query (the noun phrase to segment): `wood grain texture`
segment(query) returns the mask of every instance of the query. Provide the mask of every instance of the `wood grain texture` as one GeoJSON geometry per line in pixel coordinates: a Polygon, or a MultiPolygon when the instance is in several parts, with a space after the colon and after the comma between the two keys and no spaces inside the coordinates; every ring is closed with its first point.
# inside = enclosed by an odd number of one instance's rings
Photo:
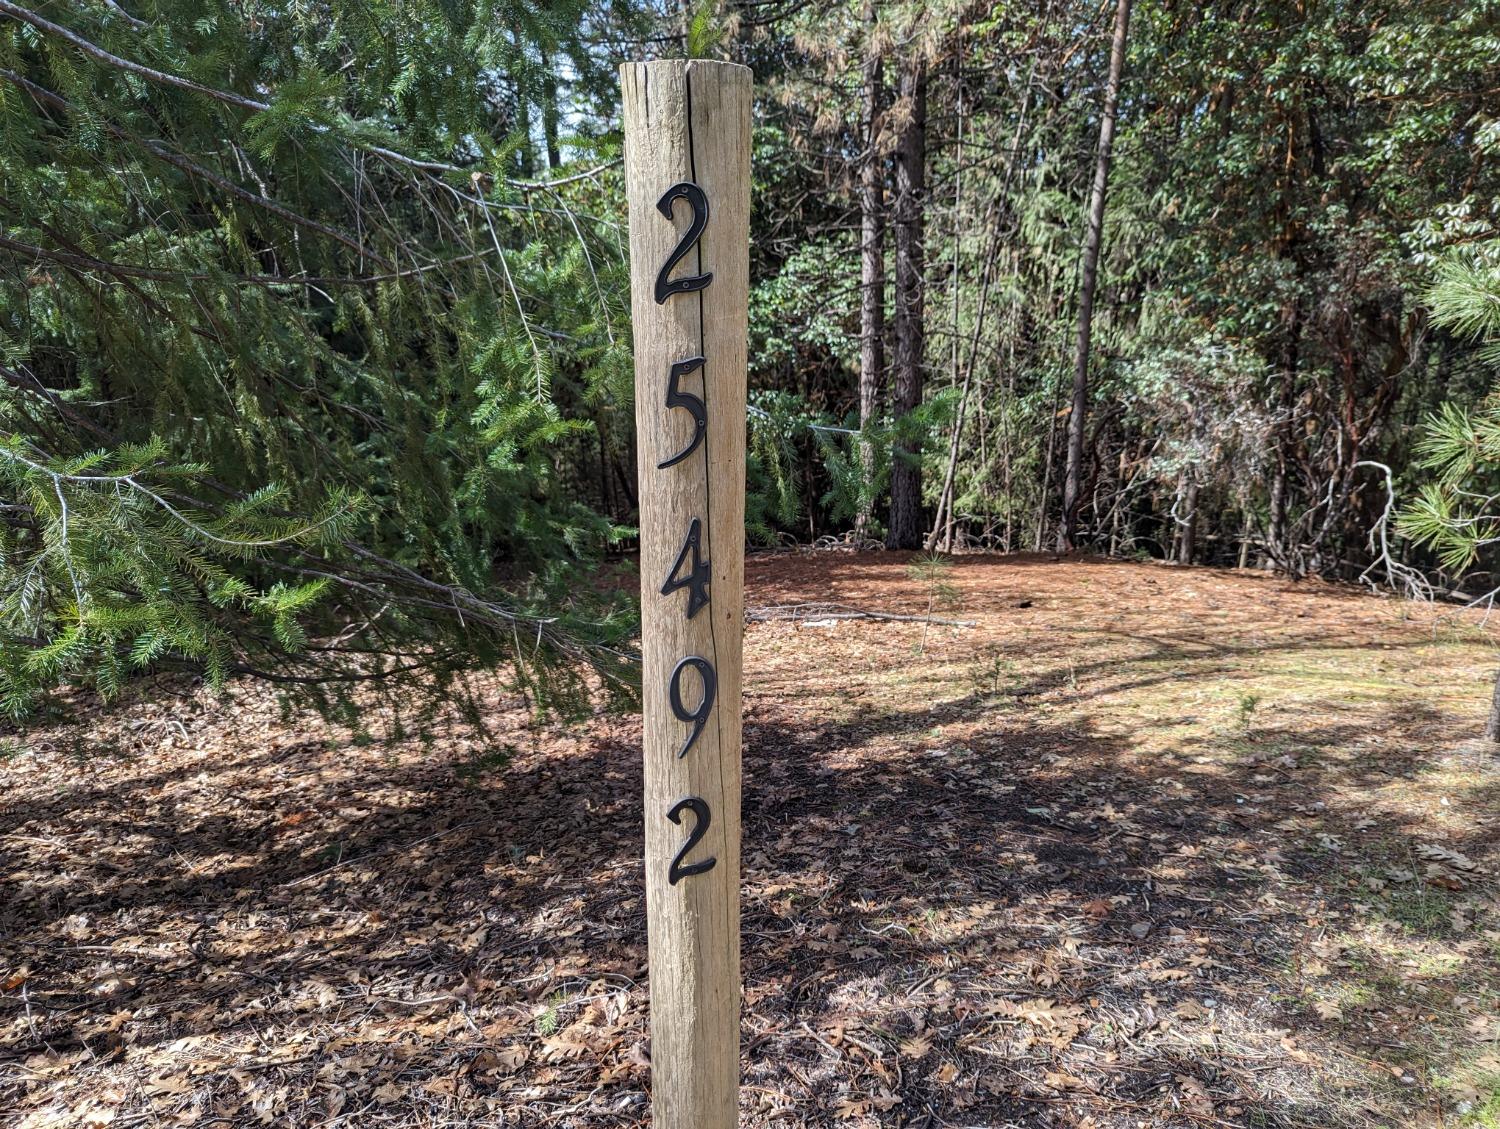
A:
{"type": "MultiPolygon", "coordinates": [[[[641,543],[645,844],[652,1028],[652,1098],[655,1129],[726,1129],[737,1124],[739,1064],[739,966],[740,784],[747,302],[751,75],[748,68],[717,62],[676,60],[622,65],[635,360],[641,543]],[[668,188],[682,181],[696,183],[707,196],[710,217],[697,245],[676,265],[672,278],[712,271],[713,281],[701,291],[654,300],[655,280],[691,221],[689,202],[679,199],[670,222],[655,207],[668,188]],[[700,737],[683,757],[676,755],[693,729],[670,708],[669,685],[675,666],[690,654],[709,660],[718,676],[715,706],[700,737]],[[701,551],[711,567],[708,606],[689,620],[687,589],[660,594],[696,517],[701,519],[701,551]],[[706,440],[688,459],[666,469],[658,465],[686,447],[696,428],[689,410],[665,406],[668,377],[673,363],[702,355],[706,364],[681,380],[680,389],[703,398],[707,415],[706,440]],[[666,815],[681,799],[702,797],[713,815],[706,835],[682,861],[685,866],[716,858],[713,869],[669,884],[669,869],[695,821],[689,813],[676,825],[666,815]]],[[[682,679],[682,699],[690,710],[701,700],[701,680],[690,671],[682,679]]]]}

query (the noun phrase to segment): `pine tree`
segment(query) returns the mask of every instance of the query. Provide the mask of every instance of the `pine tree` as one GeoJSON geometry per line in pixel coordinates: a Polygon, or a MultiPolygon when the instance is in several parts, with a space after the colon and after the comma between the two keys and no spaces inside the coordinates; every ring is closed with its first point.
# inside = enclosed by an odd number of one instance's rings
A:
{"type": "Polygon", "coordinates": [[[579,707],[589,684],[629,692],[631,613],[583,597],[569,579],[619,532],[583,498],[597,420],[628,419],[629,358],[615,181],[608,136],[557,137],[557,98],[566,96],[580,122],[613,81],[579,32],[614,18],[584,0],[332,1],[288,8],[177,0],[86,6],[0,2],[0,475],[0,691],[9,714],[23,716],[50,687],[77,681],[114,693],[132,671],[190,668],[216,681],[250,672],[315,695],[511,662],[518,684],[541,705],[579,707]],[[575,163],[545,182],[524,179],[566,148],[575,163]]]}
{"type": "MultiPolygon", "coordinates": [[[[1398,531],[1436,550],[1444,567],[1458,574],[1472,566],[1484,550],[1500,542],[1500,388],[1498,384],[1487,400],[1472,410],[1450,403],[1429,418],[1416,452],[1418,465],[1433,475],[1400,516],[1398,531]]],[[[1500,366],[1500,259],[1491,250],[1447,260],[1427,296],[1435,322],[1455,332],[1485,342],[1484,359],[1500,366]]],[[[1487,741],[1500,742],[1500,681],[1498,677],[1484,734],[1487,741]]]]}

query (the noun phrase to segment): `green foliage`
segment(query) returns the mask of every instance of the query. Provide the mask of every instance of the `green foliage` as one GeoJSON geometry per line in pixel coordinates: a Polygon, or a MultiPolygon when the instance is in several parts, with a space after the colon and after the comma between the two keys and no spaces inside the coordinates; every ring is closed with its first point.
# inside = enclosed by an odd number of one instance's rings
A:
{"type": "Polygon", "coordinates": [[[914,557],[907,566],[908,577],[921,586],[930,612],[937,608],[949,608],[957,606],[959,598],[958,590],[951,584],[952,560],[939,553],[922,553],[914,557]]]}
{"type": "Polygon", "coordinates": [[[37,24],[8,20],[0,33],[0,445],[0,690],[11,715],[25,714],[51,686],[81,682],[112,695],[132,672],[187,667],[218,683],[237,671],[268,677],[354,719],[353,687],[450,686],[462,670],[507,664],[517,687],[546,709],[579,710],[592,690],[630,694],[634,612],[606,589],[578,583],[621,532],[588,468],[607,458],[604,433],[629,438],[629,361],[618,173],[607,162],[618,142],[588,125],[615,76],[579,34],[627,30],[613,12],[584,0],[364,3],[268,11],[212,1],[148,0],[130,6],[139,28],[111,6],[40,5],[37,24]],[[507,178],[567,177],[567,166],[542,174],[543,155],[607,164],[557,190],[507,178]],[[50,32],[40,20],[63,25],[97,51],[50,32]]]}
{"type": "MultiPolygon", "coordinates": [[[[873,513],[888,484],[896,431],[885,421],[877,418],[862,428],[849,427],[818,432],[829,485],[821,500],[833,522],[851,523],[862,513],[873,513]]],[[[848,425],[857,422],[850,418],[848,425]]]]}
{"type": "MultiPolygon", "coordinates": [[[[951,583],[952,561],[939,553],[921,553],[912,558],[907,567],[908,577],[920,586],[925,603],[925,616],[929,619],[936,611],[956,609],[961,603],[961,596],[958,589],[951,583]]],[[[916,649],[920,653],[924,652],[931,622],[924,622],[922,637],[916,649]]]]}
{"type": "Polygon", "coordinates": [[[200,665],[212,683],[221,685],[237,661],[236,635],[257,636],[261,645],[294,655],[306,649],[307,637],[300,620],[327,591],[328,578],[276,582],[258,590],[232,571],[234,565],[277,547],[334,545],[358,514],[359,498],[332,496],[322,511],[307,518],[289,518],[280,509],[285,492],[266,488],[213,512],[202,512],[176,497],[174,485],[201,477],[202,466],[166,464],[162,441],[46,461],[18,436],[0,444],[0,481],[29,519],[0,531],[0,707],[14,718],[30,712],[41,692],[62,681],[90,680],[107,695],[117,693],[128,673],[172,661],[200,665]]]}
{"type": "MultiPolygon", "coordinates": [[[[1500,541],[1500,393],[1499,388],[1474,409],[1448,402],[1428,417],[1416,449],[1417,465],[1433,474],[1434,481],[1423,483],[1400,515],[1397,531],[1435,550],[1443,567],[1458,574],[1472,566],[1483,549],[1500,541]]],[[[1427,296],[1435,322],[1486,342],[1490,360],[1500,359],[1500,274],[1482,252],[1444,262],[1427,296]]]]}
{"type": "Polygon", "coordinates": [[[710,58],[719,54],[727,32],[718,0],[698,0],[692,7],[685,38],[685,55],[689,58],[710,58]]]}
{"type": "Polygon", "coordinates": [[[1436,279],[1426,294],[1434,322],[1464,337],[1481,340],[1487,343],[1480,356],[1487,363],[1500,365],[1500,261],[1491,261],[1493,257],[1480,253],[1463,256],[1450,256],[1439,264],[1436,279]]]}

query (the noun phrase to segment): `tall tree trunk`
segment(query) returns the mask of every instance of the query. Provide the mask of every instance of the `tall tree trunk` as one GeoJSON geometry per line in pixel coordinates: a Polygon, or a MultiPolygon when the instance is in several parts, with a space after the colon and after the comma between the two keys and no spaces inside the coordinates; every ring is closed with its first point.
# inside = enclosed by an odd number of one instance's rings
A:
{"type": "Polygon", "coordinates": [[[1195,467],[1188,467],[1183,471],[1184,481],[1180,499],[1184,513],[1179,518],[1179,533],[1176,558],[1178,564],[1191,565],[1194,559],[1196,547],[1197,517],[1199,486],[1195,467]]]}
{"type": "MultiPolygon", "coordinates": [[[[894,208],[896,257],[894,389],[893,414],[899,418],[917,409],[921,404],[924,343],[923,242],[927,74],[925,62],[916,62],[901,75],[900,93],[910,108],[896,150],[896,184],[894,208]]],[[[886,545],[893,549],[920,549],[923,537],[920,441],[897,442],[891,477],[891,516],[886,545]]]]}
{"type": "Polygon", "coordinates": [[[1287,518],[1291,466],[1293,461],[1295,390],[1299,365],[1300,343],[1302,328],[1300,297],[1294,301],[1288,316],[1289,322],[1282,349],[1278,398],[1278,413],[1273,429],[1276,462],[1270,494],[1266,551],[1271,560],[1289,574],[1293,572],[1292,552],[1288,537],[1287,518]]]}
{"type": "Polygon", "coordinates": [[[544,81],[543,126],[548,165],[549,170],[555,170],[561,167],[562,161],[560,149],[559,124],[558,84],[552,61],[547,54],[542,53],[542,64],[546,74],[544,81]]]}
{"type": "MultiPolygon", "coordinates": [[[[973,378],[978,341],[982,333],[989,286],[990,264],[995,255],[999,223],[994,222],[996,202],[992,199],[984,226],[992,232],[981,276],[980,296],[973,334],[974,341],[963,369],[964,376],[950,441],[946,468],[932,528],[924,543],[929,552],[939,545],[945,553],[953,550],[954,510],[953,505],[960,446],[973,378]]],[[[962,40],[954,58],[957,112],[953,206],[953,259],[950,278],[951,322],[950,382],[957,382],[960,368],[960,313],[962,249],[965,229],[962,201],[964,147],[964,85],[962,40]]]]}
{"type": "MultiPolygon", "coordinates": [[[[860,183],[861,231],[861,296],[859,402],[859,421],[862,432],[871,427],[878,415],[880,391],[884,381],[885,283],[884,260],[885,227],[884,206],[884,161],[879,151],[880,114],[883,107],[883,60],[872,44],[868,43],[864,70],[865,152],[860,183]]],[[[876,453],[872,443],[862,439],[860,449],[861,468],[864,482],[854,530],[860,538],[866,536],[875,499],[873,487],[876,471],[876,453]]],[[[875,0],[865,0],[863,16],[868,39],[872,39],[876,21],[875,0]]]]}
{"type": "Polygon", "coordinates": [[[1081,502],[1083,453],[1088,395],[1088,368],[1093,304],[1096,285],[1110,161],[1132,0],[1118,0],[1113,32],[1109,67],[1083,255],[1078,329],[1075,354],[1072,408],[1068,423],[1068,439],[1062,515],[1057,542],[1059,553],[1074,548],[1081,502]]]}
{"type": "Polygon", "coordinates": [[[1491,709],[1483,732],[1484,739],[1490,742],[1500,742],[1500,677],[1497,678],[1492,698],[1491,709]]]}

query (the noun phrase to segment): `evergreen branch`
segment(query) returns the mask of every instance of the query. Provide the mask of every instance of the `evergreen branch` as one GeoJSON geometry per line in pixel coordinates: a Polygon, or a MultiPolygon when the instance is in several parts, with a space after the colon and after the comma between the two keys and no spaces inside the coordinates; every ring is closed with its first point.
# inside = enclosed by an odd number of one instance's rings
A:
{"type": "Polygon", "coordinates": [[[82,270],[94,270],[124,278],[129,277],[164,282],[228,280],[247,285],[263,287],[286,286],[370,286],[417,276],[467,262],[483,259],[495,253],[489,249],[461,255],[436,263],[376,275],[354,276],[323,276],[251,275],[235,273],[215,274],[199,271],[177,271],[106,260],[80,253],[48,248],[0,235],[0,248],[82,270]]]}
{"type": "MultiPolygon", "coordinates": [[[[195,534],[215,543],[236,549],[265,548],[289,544],[305,539],[309,535],[343,518],[349,511],[348,507],[343,507],[320,520],[288,534],[276,538],[249,540],[228,538],[218,535],[194,522],[159,495],[136,480],[134,474],[108,475],[84,475],[59,472],[31,460],[0,444],[0,456],[50,478],[62,502],[61,483],[94,484],[126,485],[155,502],[163,510],[195,534]]],[[[66,536],[66,505],[64,501],[63,531],[66,536]]]]}
{"type": "Polygon", "coordinates": [[[0,0],[0,14],[8,15],[29,25],[37,30],[61,39],[98,61],[158,84],[171,86],[201,94],[225,103],[256,112],[270,110],[269,104],[201,84],[188,79],[142,65],[113,54],[62,25],[52,22],[29,10],[8,0],[0,0]]]}
{"type": "MultiPolygon", "coordinates": [[[[150,140],[139,137],[113,123],[93,115],[112,136],[144,149],[153,156],[191,175],[205,180],[233,196],[298,226],[323,234],[378,263],[388,270],[396,270],[394,263],[364,246],[356,239],[336,229],[304,216],[262,195],[257,195],[212,171],[150,140]]],[[[37,84],[8,68],[0,68],[0,77],[18,86],[37,100],[76,115],[81,111],[64,97],[37,84]]],[[[0,0],[1,11],[6,0],[0,0]]]]}
{"type": "MultiPolygon", "coordinates": [[[[252,113],[265,113],[273,110],[272,104],[229,91],[213,87],[118,56],[62,25],[53,22],[9,0],[0,0],[0,13],[21,21],[44,33],[61,39],[96,61],[152,82],[188,91],[252,113]]],[[[412,169],[426,172],[467,174],[470,170],[450,162],[413,157],[387,147],[344,138],[349,145],[412,169]]],[[[505,180],[509,186],[522,190],[550,188],[591,178],[621,162],[617,158],[588,170],[552,181],[505,180]]],[[[330,132],[329,126],[313,125],[316,132],[330,132]]]]}

